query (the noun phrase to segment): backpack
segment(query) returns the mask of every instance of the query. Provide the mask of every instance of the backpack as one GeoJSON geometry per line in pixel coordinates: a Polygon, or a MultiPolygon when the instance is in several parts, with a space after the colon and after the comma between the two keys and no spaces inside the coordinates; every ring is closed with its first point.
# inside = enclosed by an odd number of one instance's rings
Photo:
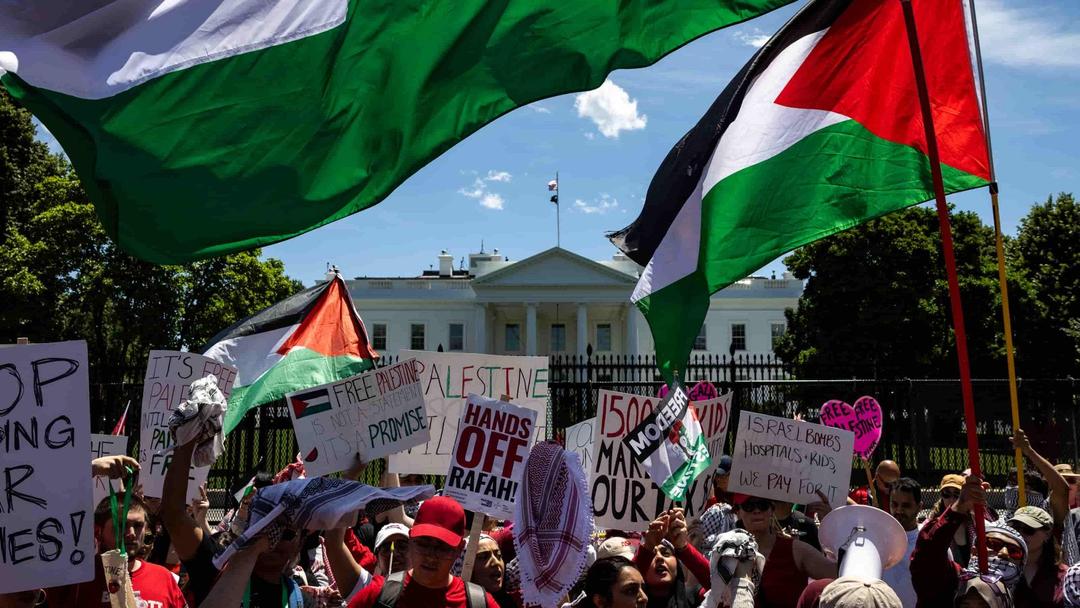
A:
{"type": "MultiPolygon", "coordinates": [[[[386,577],[384,585],[373,608],[395,608],[403,587],[405,572],[396,572],[386,577]]],[[[486,591],[479,585],[467,581],[466,585],[467,599],[467,608],[487,608],[486,591]]]]}

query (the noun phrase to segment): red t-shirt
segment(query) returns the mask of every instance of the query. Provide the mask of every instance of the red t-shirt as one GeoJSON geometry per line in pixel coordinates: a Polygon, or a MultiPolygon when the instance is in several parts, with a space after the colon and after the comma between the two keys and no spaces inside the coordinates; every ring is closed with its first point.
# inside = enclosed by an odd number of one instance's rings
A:
{"type": "MultiPolygon", "coordinates": [[[[396,605],[401,607],[446,608],[467,608],[466,586],[462,578],[454,576],[449,587],[438,589],[426,587],[419,584],[410,584],[412,574],[406,573],[403,583],[403,588],[396,605]]],[[[385,579],[377,576],[372,582],[355,596],[349,604],[347,608],[374,608],[385,583],[385,579]]],[[[499,608],[498,604],[489,593],[485,593],[488,608],[499,608]]]]}
{"type": "MultiPolygon", "coordinates": [[[[138,608],[186,608],[188,605],[172,573],[163,567],[139,560],[135,570],[130,574],[135,597],[138,602],[138,608]]],[[[110,605],[103,568],[99,557],[95,556],[95,578],[87,582],[47,590],[50,605],[78,608],[99,608],[110,605]]]]}

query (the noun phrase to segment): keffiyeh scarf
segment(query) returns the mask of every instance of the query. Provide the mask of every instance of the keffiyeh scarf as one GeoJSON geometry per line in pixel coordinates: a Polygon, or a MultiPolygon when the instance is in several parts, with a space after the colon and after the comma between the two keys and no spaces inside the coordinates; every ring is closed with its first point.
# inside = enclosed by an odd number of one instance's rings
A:
{"type": "MultiPolygon", "coordinates": [[[[1011,591],[1019,580],[1023,572],[1028,552],[1028,548],[1026,542],[1020,533],[1007,525],[993,524],[988,524],[985,529],[986,534],[995,533],[1007,536],[1022,547],[1024,556],[1019,565],[1008,560],[1002,559],[994,555],[989,556],[988,565],[988,573],[993,575],[1011,591]]],[[[969,579],[979,576],[978,560],[977,551],[973,550],[968,567],[961,576],[969,579]]]]}
{"type": "Polygon", "coordinates": [[[529,455],[515,506],[514,544],[518,560],[522,591],[526,603],[553,607],[577,581],[585,568],[590,537],[593,527],[592,506],[584,472],[576,454],[565,450],[554,442],[536,443],[529,455]]]}
{"type": "Polygon", "coordinates": [[[1080,608],[1080,565],[1073,565],[1068,570],[1064,578],[1063,589],[1064,598],[1066,607],[1071,608],[1080,608]]]}
{"type": "Polygon", "coordinates": [[[181,403],[173,412],[169,422],[169,428],[176,441],[176,445],[185,445],[193,441],[197,444],[192,457],[192,464],[196,466],[210,466],[224,450],[223,418],[227,408],[227,399],[217,386],[217,377],[211,374],[190,384],[189,398],[181,403]]]}

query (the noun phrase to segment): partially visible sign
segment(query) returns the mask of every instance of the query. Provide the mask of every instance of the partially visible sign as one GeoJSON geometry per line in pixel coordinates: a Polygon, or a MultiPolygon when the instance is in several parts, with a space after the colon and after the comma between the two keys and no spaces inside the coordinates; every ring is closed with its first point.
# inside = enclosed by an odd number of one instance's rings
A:
{"type": "Polygon", "coordinates": [[[0,594],[83,582],[94,578],[95,560],[93,532],[92,484],[87,449],[90,442],[89,386],[86,342],[80,341],[0,347],[0,452],[2,460],[4,493],[0,494],[0,594]]]}
{"type": "Polygon", "coordinates": [[[883,430],[883,417],[880,405],[874,397],[864,396],[856,400],[854,407],[840,400],[830,400],[821,406],[820,415],[821,423],[827,426],[849,430],[854,433],[854,453],[863,459],[869,461],[880,440],[883,430]]]}
{"type": "Polygon", "coordinates": [[[729,491],[782,501],[803,504],[820,501],[816,492],[821,491],[833,507],[845,505],[850,479],[854,435],[850,431],[807,422],[741,410],[732,457],[732,468],[728,485],[729,491]]]}
{"type": "Polygon", "coordinates": [[[458,433],[446,479],[444,493],[458,501],[464,508],[500,519],[511,519],[526,459],[535,436],[537,412],[498,400],[470,394],[458,426],[458,433]]]}
{"type": "MultiPolygon", "coordinates": [[[[100,434],[91,434],[90,447],[90,458],[95,459],[103,456],[126,455],[127,449],[128,437],[123,436],[100,434]]],[[[106,477],[94,477],[93,482],[93,504],[95,508],[102,500],[108,496],[108,486],[111,481],[115,493],[123,491],[122,481],[117,479],[110,480],[106,477]]]]}
{"type": "Polygon", "coordinates": [[[595,433],[594,428],[597,420],[595,416],[565,429],[565,443],[564,448],[568,451],[576,453],[579,457],[588,481],[592,477],[592,447],[595,433]]]}
{"type": "Polygon", "coordinates": [[[426,444],[430,436],[425,405],[414,360],[410,359],[385,368],[369,371],[335,382],[287,394],[285,398],[307,475],[314,477],[342,471],[352,466],[356,453],[366,462],[419,445],[426,444]]]}

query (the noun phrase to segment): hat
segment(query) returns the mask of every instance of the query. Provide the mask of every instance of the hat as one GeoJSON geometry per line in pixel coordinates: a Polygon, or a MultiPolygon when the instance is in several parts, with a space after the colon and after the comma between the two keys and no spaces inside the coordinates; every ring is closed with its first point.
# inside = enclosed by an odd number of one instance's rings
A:
{"type": "Polygon", "coordinates": [[[1008,588],[1005,583],[994,574],[982,575],[977,575],[973,573],[965,573],[960,580],[955,597],[959,599],[968,596],[972,590],[991,608],[1012,608],[1012,601],[1008,588]]]}
{"type": "Polygon", "coordinates": [[[445,496],[438,496],[422,502],[410,533],[410,538],[429,537],[434,538],[456,548],[460,545],[465,531],[465,513],[461,505],[455,499],[445,496]]]}
{"type": "Polygon", "coordinates": [[[942,490],[946,488],[953,488],[960,490],[965,483],[965,479],[963,476],[956,474],[947,474],[942,479],[938,490],[942,490]]]}
{"type": "Polygon", "coordinates": [[[715,473],[716,474],[721,476],[729,474],[732,467],[732,459],[730,455],[724,454],[718,458],[715,473]]]}
{"type": "Polygon", "coordinates": [[[631,539],[620,537],[610,537],[600,544],[596,552],[596,559],[602,559],[615,556],[622,556],[632,561],[640,542],[631,539]]]}
{"type": "Polygon", "coordinates": [[[821,594],[819,606],[823,608],[902,608],[902,603],[890,586],[881,580],[869,582],[850,577],[842,577],[829,584],[821,594]]]}
{"type": "Polygon", "coordinates": [[[1066,463],[1062,463],[1054,466],[1054,470],[1056,471],[1064,477],[1080,477],[1080,474],[1075,473],[1071,465],[1066,463]]]}
{"type": "Polygon", "coordinates": [[[375,539],[374,550],[377,552],[382,545],[393,536],[403,536],[408,538],[410,534],[409,528],[403,524],[397,523],[388,523],[380,529],[375,539]]]}
{"type": "Polygon", "coordinates": [[[1049,513],[1041,508],[1033,506],[1025,506],[1016,510],[1008,522],[1010,524],[1015,521],[1023,524],[1035,529],[1049,528],[1053,527],[1053,518],[1049,513]]]}

